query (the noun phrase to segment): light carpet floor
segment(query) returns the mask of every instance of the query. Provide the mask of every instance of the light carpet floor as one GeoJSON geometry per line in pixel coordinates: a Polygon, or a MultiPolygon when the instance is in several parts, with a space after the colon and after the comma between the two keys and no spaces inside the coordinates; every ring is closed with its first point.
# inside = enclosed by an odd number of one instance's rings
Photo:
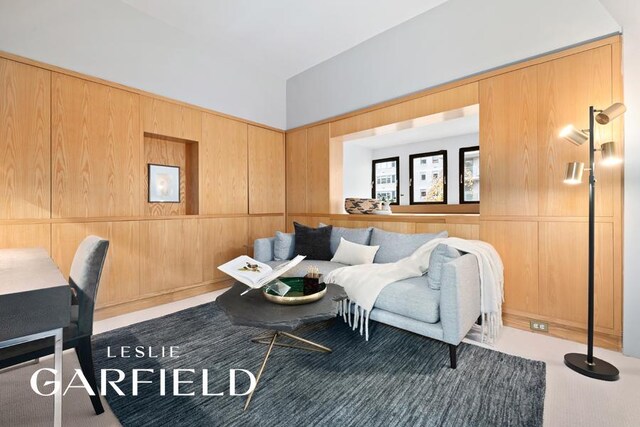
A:
{"type": "MultiPolygon", "coordinates": [[[[580,352],[585,350],[582,344],[506,327],[494,349],[522,357],[544,361],[547,365],[547,384],[544,414],[544,426],[595,426],[637,426],[640,419],[640,359],[625,357],[620,353],[596,348],[596,355],[616,365],[621,370],[621,380],[612,383],[596,381],[579,375],[564,366],[563,355],[568,352],[580,352]]],[[[43,359],[39,365],[31,365],[7,372],[0,373],[0,426],[51,426],[52,399],[35,396],[29,386],[29,378],[35,370],[44,367],[52,367],[52,359],[43,359]]],[[[106,412],[99,416],[95,416],[88,397],[82,390],[71,390],[64,399],[64,426],[117,426],[119,423],[104,400],[106,412]]],[[[96,334],[212,301],[221,291],[211,293],[97,322],[93,328],[96,334]]],[[[72,370],[79,367],[74,352],[65,352],[65,372],[66,382],[70,379],[72,370]]]]}

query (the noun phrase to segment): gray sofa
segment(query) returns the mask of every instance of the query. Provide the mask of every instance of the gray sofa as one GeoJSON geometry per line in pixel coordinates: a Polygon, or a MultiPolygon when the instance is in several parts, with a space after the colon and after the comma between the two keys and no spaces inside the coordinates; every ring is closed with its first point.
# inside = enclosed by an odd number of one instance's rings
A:
{"type": "MultiPolygon", "coordinates": [[[[439,291],[427,286],[427,276],[411,278],[393,283],[384,288],[380,294],[370,314],[370,319],[447,343],[449,347],[451,367],[455,368],[457,363],[456,348],[469,331],[480,315],[480,283],[477,259],[471,254],[460,254],[461,256],[443,265],[439,291]]],[[[409,235],[398,233],[391,233],[376,229],[359,229],[368,230],[371,235],[370,239],[352,238],[356,243],[379,244],[380,248],[374,262],[390,262],[409,255],[426,240],[443,235],[409,235]]],[[[283,250],[290,256],[294,253],[293,244],[293,236],[279,233],[277,243],[275,237],[259,239],[254,242],[254,259],[274,266],[286,261],[287,257],[282,256],[283,250]]],[[[305,260],[285,275],[293,277],[304,276],[310,265],[318,267],[323,275],[345,265],[329,261],[305,260]]],[[[356,230],[334,227],[332,234],[332,253],[337,246],[334,241],[347,233],[346,241],[350,239],[348,235],[356,230]]]]}

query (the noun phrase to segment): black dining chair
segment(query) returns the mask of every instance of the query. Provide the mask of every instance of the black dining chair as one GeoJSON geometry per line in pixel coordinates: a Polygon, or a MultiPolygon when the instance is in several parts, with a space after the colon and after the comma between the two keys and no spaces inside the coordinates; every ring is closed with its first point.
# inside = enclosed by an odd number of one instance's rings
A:
{"type": "MultiPolygon", "coordinates": [[[[84,375],[94,392],[94,396],[90,396],[93,407],[97,415],[104,412],[97,386],[93,362],[91,336],[92,338],[94,308],[100,279],[108,248],[109,241],[96,236],[88,236],[80,244],[74,256],[70,272],[69,279],[72,295],[72,306],[71,323],[63,331],[63,350],[74,348],[84,375]]],[[[9,367],[46,356],[54,353],[54,347],[51,339],[46,338],[41,340],[34,341],[0,350],[0,369],[9,367]]]]}

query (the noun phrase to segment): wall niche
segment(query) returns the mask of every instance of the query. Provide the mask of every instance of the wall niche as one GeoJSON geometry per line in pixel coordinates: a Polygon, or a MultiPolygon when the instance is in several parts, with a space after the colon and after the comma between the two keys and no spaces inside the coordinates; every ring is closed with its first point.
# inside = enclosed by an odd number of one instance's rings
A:
{"type": "Polygon", "coordinates": [[[145,207],[143,212],[148,216],[197,215],[199,211],[198,188],[198,142],[155,134],[144,132],[144,185],[143,198],[145,207]],[[179,188],[180,195],[179,202],[174,203],[166,202],[149,203],[149,164],[180,167],[179,173],[180,177],[179,188]]]}

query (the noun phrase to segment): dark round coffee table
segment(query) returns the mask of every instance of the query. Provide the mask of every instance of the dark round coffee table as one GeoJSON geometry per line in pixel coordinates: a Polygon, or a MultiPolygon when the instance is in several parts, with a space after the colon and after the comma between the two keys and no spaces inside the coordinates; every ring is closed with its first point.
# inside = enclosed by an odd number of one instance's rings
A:
{"type": "Polygon", "coordinates": [[[265,344],[269,346],[261,366],[256,377],[256,386],[248,396],[244,407],[246,411],[263,372],[272,349],[275,346],[304,349],[309,351],[332,352],[330,348],[292,334],[291,332],[304,325],[331,319],[337,316],[340,302],[348,297],[343,288],[333,284],[327,284],[327,293],[322,299],[308,304],[300,305],[280,305],[268,301],[263,297],[261,289],[255,289],[242,296],[240,294],[247,290],[247,286],[237,281],[232,287],[215,300],[234,325],[254,327],[270,330],[269,333],[252,339],[252,342],[265,344]],[[304,345],[276,341],[282,337],[287,337],[304,345]]]}

